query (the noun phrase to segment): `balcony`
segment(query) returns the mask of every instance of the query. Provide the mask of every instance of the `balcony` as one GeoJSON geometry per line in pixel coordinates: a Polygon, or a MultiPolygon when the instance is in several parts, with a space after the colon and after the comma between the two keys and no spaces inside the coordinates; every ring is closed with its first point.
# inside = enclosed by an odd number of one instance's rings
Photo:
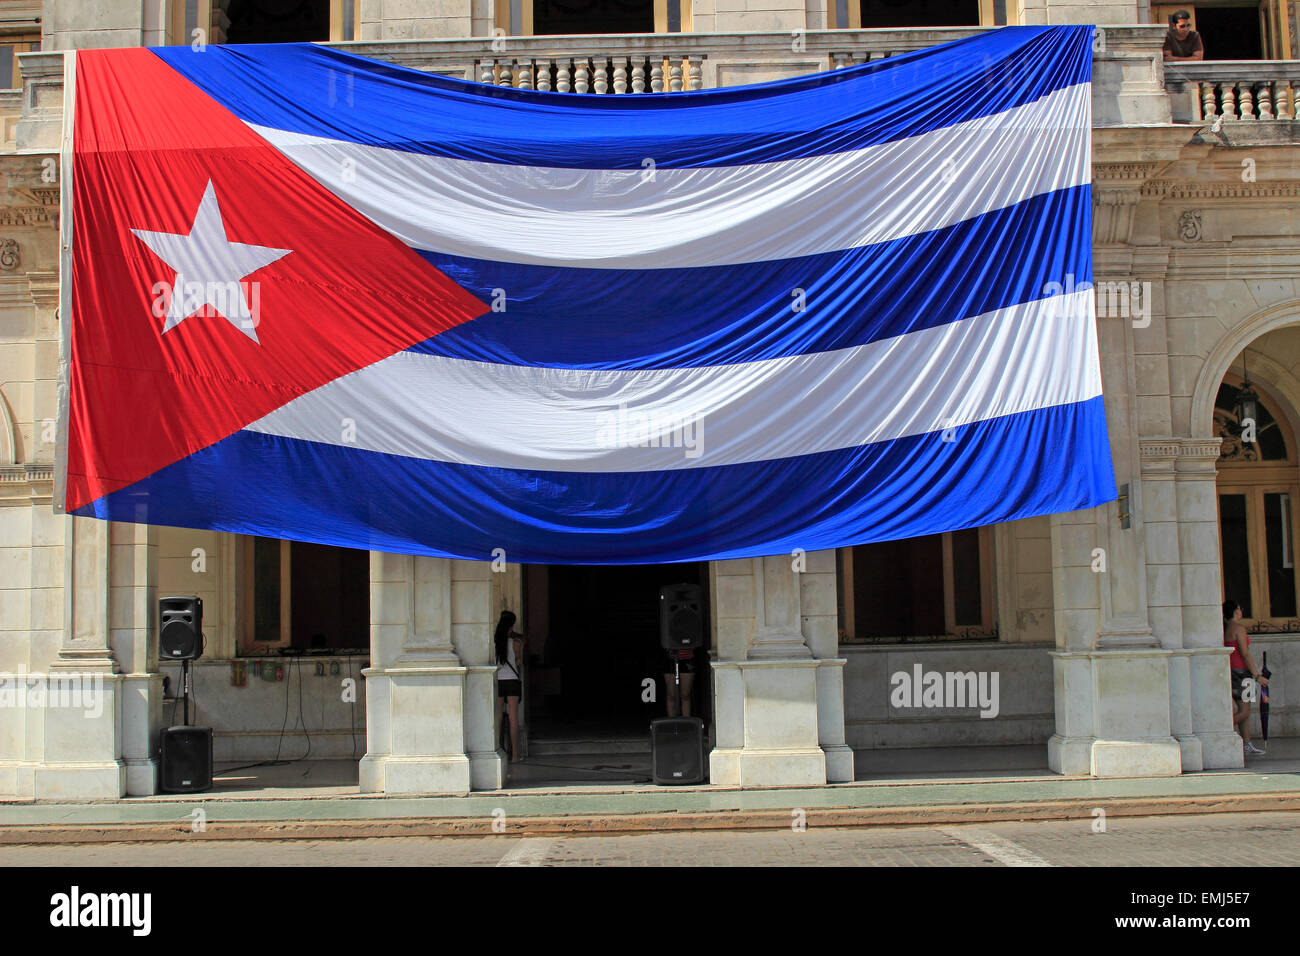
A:
{"type": "Polygon", "coordinates": [[[1165,67],[1166,88],[1170,92],[1174,122],[1195,123],[1212,123],[1215,119],[1245,121],[1294,121],[1300,118],[1300,61],[1212,61],[1171,63],[1165,67]]]}
{"type": "MultiPolygon", "coordinates": [[[[423,71],[516,89],[608,95],[682,92],[757,83],[871,62],[984,32],[982,28],[958,28],[564,36],[486,37],[327,44],[333,48],[423,71]]],[[[1192,139],[1178,127],[1234,124],[1236,139],[1215,141],[1233,146],[1248,140],[1287,145],[1300,145],[1300,61],[1163,63],[1164,26],[1107,26],[1099,29],[1094,48],[1094,125],[1100,129],[1146,131],[1162,126],[1167,143],[1192,139]],[[1239,127],[1250,123],[1254,132],[1243,139],[1239,127]]],[[[22,153],[56,152],[59,148],[62,116],[63,53],[20,53],[24,84],[21,95],[0,93],[7,150],[22,153]]]]}

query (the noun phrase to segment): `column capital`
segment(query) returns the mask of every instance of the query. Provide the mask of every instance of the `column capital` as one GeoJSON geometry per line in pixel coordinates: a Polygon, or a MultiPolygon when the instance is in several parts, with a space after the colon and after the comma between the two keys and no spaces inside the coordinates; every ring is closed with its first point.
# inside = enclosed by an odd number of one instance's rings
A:
{"type": "Polygon", "coordinates": [[[1220,455],[1222,439],[1218,436],[1210,438],[1190,438],[1181,440],[1181,446],[1176,468],[1180,475],[1189,474],[1196,474],[1212,480],[1217,474],[1217,465],[1220,455]]]}
{"type": "Polygon", "coordinates": [[[1208,475],[1216,474],[1222,438],[1208,437],[1149,436],[1139,438],[1139,445],[1142,476],[1157,476],[1172,471],[1183,474],[1202,473],[1208,475]]]}
{"type": "Polygon", "coordinates": [[[31,298],[36,306],[42,308],[57,308],[59,304],[60,286],[57,272],[28,272],[27,276],[31,298]]]}
{"type": "Polygon", "coordinates": [[[1177,439],[1170,437],[1139,438],[1140,468],[1142,477],[1159,477],[1163,475],[1172,476],[1175,470],[1175,464],[1180,452],[1180,445],[1177,439]]]}

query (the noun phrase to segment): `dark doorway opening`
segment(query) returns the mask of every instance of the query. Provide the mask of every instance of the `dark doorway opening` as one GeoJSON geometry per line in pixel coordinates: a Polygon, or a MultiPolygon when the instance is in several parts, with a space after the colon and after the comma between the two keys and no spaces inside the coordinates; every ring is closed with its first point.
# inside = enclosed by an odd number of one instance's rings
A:
{"type": "Polygon", "coordinates": [[[533,0],[534,35],[655,33],[653,0],[533,0]]]}
{"type": "Polygon", "coordinates": [[[233,44],[326,41],[330,39],[330,0],[231,0],[227,13],[230,21],[225,42],[233,44]]]}
{"type": "Polygon", "coordinates": [[[1263,58],[1259,9],[1253,6],[1195,7],[1196,28],[1202,39],[1205,60],[1257,60],[1263,58]]]}
{"type": "MultiPolygon", "coordinates": [[[[555,566],[526,568],[530,665],[528,696],[529,740],[648,737],[650,720],[666,715],[663,679],[667,660],[659,638],[659,591],[662,586],[684,583],[698,584],[707,591],[707,563],[634,566],[555,566]],[[648,700],[646,680],[654,681],[653,700],[648,700]]],[[[694,678],[692,714],[709,721],[708,707],[711,697],[704,652],[694,678]]]]}
{"type": "Polygon", "coordinates": [[[980,22],[979,0],[860,0],[862,28],[886,28],[964,26],[978,26],[980,22]]]}

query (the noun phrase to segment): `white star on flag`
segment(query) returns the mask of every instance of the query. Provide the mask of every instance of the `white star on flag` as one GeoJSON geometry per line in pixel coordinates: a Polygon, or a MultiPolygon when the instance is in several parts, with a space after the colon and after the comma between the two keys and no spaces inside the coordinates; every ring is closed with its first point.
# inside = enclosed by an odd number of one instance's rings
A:
{"type": "Polygon", "coordinates": [[[176,271],[171,298],[163,330],[164,334],[189,316],[210,305],[239,330],[257,343],[256,318],[250,307],[242,279],[293,251],[228,241],[221,217],[213,185],[209,180],[189,234],[183,235],[132,229],[132,233],[176,271]]]}

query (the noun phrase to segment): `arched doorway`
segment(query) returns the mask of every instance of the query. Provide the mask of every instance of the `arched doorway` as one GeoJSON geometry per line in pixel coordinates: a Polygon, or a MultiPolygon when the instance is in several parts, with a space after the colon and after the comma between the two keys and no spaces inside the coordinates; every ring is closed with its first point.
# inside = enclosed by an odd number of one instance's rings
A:
{"type": "Polygon", "coordinates": [[[1222,440],[1216,480],[1220,534],[1222,597],[1240,602],[1250,626],[1265,631],[1299,629],[1300,589],[1295,567],[1297,524],[1296,506],[1300,501],[1300,461],[1297,457],[1295,398],[1300,395],[1300,382],[1292,373],[1291,356],[1300,362],[1300,326],[1273,330],[1255,340],[1232,364],[1218,387],[1213,412],[1213,434],[1222,440]]]}

